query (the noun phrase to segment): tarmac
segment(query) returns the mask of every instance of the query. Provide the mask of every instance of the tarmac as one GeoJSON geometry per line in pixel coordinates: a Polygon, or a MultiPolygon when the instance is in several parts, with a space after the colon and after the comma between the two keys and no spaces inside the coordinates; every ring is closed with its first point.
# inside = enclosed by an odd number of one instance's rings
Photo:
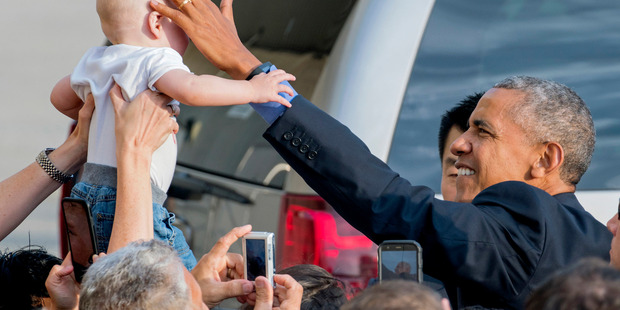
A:
{"type": "MultiPolygon", "coordinates": [[[[0,132],[6,133],[0,137],[0,148],[2,152],[0,163],[0,180],[4,180],[33,162],[38,153],[46,147],[57,147],[66,139],[71,120],[56,111],[49,101],[50,92],[57,81],[64,76],[71,73],[73,67],[88,48],[102,44],[104,40],[95,8],[95,0],[82,1],[76,0],[50,1],[46,0],[27,1],[5,1],[4,15],[0,22],[0,37],[4,39],[0,46],[0,92],[3,102],[0,114],[0,132]]],[[[44,246],[53,254],[59,255],[59,247],[58,218],[60,195],[58,191],[46,199],[16,230],[0,242],[0,250],[14,250],[30,244],[44,246]]]]}

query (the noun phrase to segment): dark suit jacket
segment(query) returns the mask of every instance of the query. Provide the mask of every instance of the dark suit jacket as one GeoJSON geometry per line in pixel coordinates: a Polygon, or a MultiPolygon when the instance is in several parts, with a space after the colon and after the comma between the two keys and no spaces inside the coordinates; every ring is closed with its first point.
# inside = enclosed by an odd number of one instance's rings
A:
{"type": "Polygon", "coordinates": [[[316,107],[303,97],[297,96],[292,102],[292,106],[263,135],[290,165],[303,177],[306,182],[352,225],[376,243],[391,239],[415,239],[423,246],[424,272],[444,282],[449,293],[459,288],[461,294],[458,300],[452,295],[452,302],[460,308],[475,305],[491,308],[521,309],[529,293],[553,272],[584,257],[595,256],[609,261],[611,235],[604,226],[584,210],[572,193],[565,193],[554,196],[521,182],[512,181],[500,183],[483,190],[471,204],[450,202],[434,199],[435,193],[427,187],[412,185],[393,171],[383,162],[371,154],[365,144],[346,127],[316,107]]]}

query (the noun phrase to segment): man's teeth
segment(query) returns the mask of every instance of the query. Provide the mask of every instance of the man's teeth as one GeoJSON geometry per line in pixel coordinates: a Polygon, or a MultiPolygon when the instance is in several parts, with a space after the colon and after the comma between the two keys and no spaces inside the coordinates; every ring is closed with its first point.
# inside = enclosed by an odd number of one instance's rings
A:
{"type": "Polygon", "coordinates": [[[459,176],[466,175],[464,176],[473,175],[475,174],[475,171],[467,168],[459,168],[458,170],[458,174],[459,176]]]}

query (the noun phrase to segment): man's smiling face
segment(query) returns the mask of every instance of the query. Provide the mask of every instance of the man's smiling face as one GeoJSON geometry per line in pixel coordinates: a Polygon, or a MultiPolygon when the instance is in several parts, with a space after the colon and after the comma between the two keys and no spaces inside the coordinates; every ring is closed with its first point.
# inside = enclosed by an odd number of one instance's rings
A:
{"type": "Polygon", "coordinates": [[[456,201],[463,202],[471,202],[476,195],[489,186],[505,181],[514,180],[526,182],[531,179],[530,171],[533,164],[538,156],[535,144],[529,142],[523,129],[515,123],[511,115],[511,108],[523,100],[524,92],[517,90],[493,88],[486,92],[471,115],[469,123],[470,127],[465,133],[455,140],[450,149],[453,154],[459,157],[455,165],[459,172],[456,181],[457,190],[456,201]]]}

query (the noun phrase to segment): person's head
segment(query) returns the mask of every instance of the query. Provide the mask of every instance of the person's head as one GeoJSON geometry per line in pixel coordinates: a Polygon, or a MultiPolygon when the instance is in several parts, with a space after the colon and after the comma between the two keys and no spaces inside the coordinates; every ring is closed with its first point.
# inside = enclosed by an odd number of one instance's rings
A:
{"type": "MultiPolygon", "coordinates": [[[[99,16],[102,30],[110,42],[117,44],[121,43],[140,46],[163,47],[171,47],[182,55],[184,54],[189,42],[188,38],[182,29],[175,24],[168,18],[151,9],[149,5],[149,0],[97,0],[97,12],[99,16]]],[[[175,7],[170,0],[157,0],[174,8],[175,7]]]]}
{"type": "Polygon", "coordinates": [[[301,310],[328,309],[339,309],[341,305],[347,301],[345,286],[343,282],[335,278],[328,272],[319,266],[308,264],[297,265],[281,270],[278,274],[287,274],[294,278],[303,288],[303,294],[301,306],[301,310]]]}
{"type": "Polygon", "coordinates": [[[352,299],[341,307],[342,310],[425,310],[441,310],[446,308],[447,302],[443,305],[439,295],[431,289],[414,281],[396,280],[389,280],[368,288],[352,299]]]}
{"type": "Polygon", "coordinates": [[[399,274],[410,274],[411,272],[411,265],[403,260],[396,265],[394,272],[398,275],[399,274]]]}
{"type": "Polygon", "coordinates": [[[530,77],[509,77],[498,83],[482,97],[470,118],[469,129],[452,143],[451,152],[459,157],[455,166],[460,170],[457,179],[457,201],[469,202],[482,190],[492,185],[508,180],[521,181],[540,188],[553,195],[563,192],[572,192],[589,165],[594,147],[595,133],[592,118],[588,109],[580,97],[569,88],[556,82],[530,77]]]}
{"type": "Polygon", "coordinates": [[[554,310],[558,309],[567,310],[605,310],[620,309],[620,271],[613,268],[608,263],[596,258],[589,258],[581,261],[574,265],[560,271],[548,278],[542,285],[535,289],[529,297],[526,303],[526,310],[554,310]]]}
{"type": "Polygon", "coordinates": [[[100,258],[90,267],[84,276],[80,293],[79,308],[84,309],[203,309],[202,295],[197,282],[183,266],[175,250],[157,239],[144,242],[133,242],[115,252],[100,258]]]}
{"type": "Polygon", "coordinates": [[[457,159],[455,155],[450,152],[450,147],[451,143],[469,128],[468,123],[470,115],[475,108],[478,102],[484,93],[480,92],[467,96],[451,109],[447,111],[442,115],[439,130],[438,139],[439,157],[441,161],[442,172],[441,187],[441,192],[444,200],[454,201],[456,194],[456,179],[458,171],[454,165],[457,159]]]}
{"type": "Polygon", "coordinates": [[[0,309],[31,309],[41,307],[45,302],[49,295],[45,286],[45,282],[52,267],[62,263],[61,259],[47,253],[43,248],[30,246],[26,248],[11,252],[5,252],[0,255],[0,297],[0,309]]]}

